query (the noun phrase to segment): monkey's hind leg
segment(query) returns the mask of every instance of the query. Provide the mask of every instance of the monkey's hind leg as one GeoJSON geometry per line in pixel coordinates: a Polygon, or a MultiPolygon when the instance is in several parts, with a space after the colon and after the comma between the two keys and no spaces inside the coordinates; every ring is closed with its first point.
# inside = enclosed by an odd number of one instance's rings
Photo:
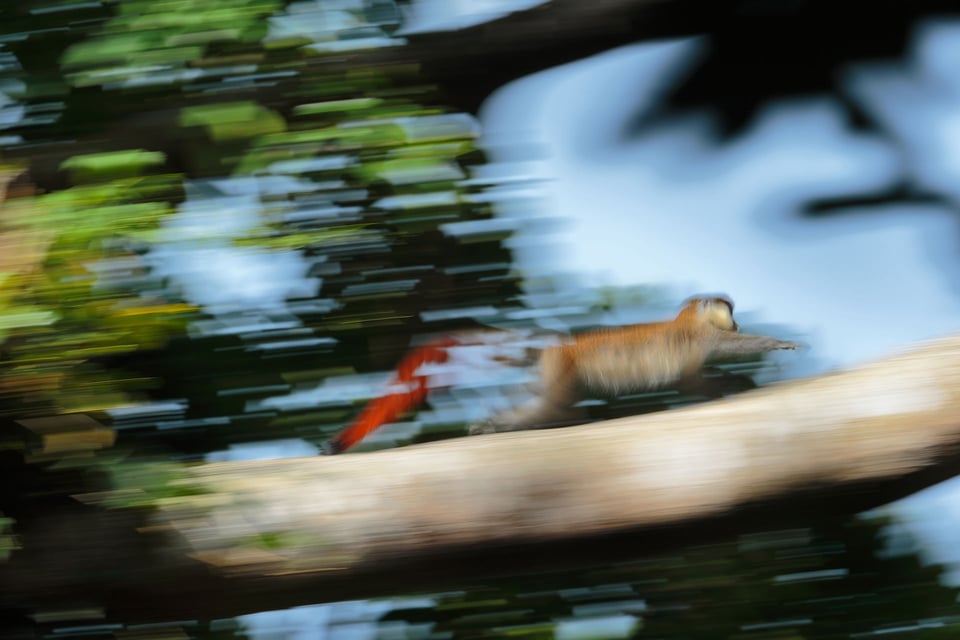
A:
{"type": "Polygon", "coordinates": [[[564,425],[583,420],[583,411],[572,406],[578,398],[576,375],[571,353],[564,346],[548,348],[542,354],[540,360],[540,393],[538,398],[515,408],[499,413],[491,418],[471,425],[468,430],[469,435],[532,429],[564,425]]]}
{"type": "Polygon", "coordinates": [[[549,406],[542,397],[528,403],[512,409],[501,412],[490,418],[473,424],[468,429],[468,435],[477,435],[491,433],[546,428],[557,426],[563,426],[584,421],[585,417],[584,411],[577,407],[568,407],[564,408],[549,406]]]}
{"type": "Polygon", "coordinates": [[[677,384],[677,388],[681,393],[713,399],[754,389],[758,386],[749,375],[732,373],[715,367],[706,367],[696,374],[682,378],[677,384]]]}

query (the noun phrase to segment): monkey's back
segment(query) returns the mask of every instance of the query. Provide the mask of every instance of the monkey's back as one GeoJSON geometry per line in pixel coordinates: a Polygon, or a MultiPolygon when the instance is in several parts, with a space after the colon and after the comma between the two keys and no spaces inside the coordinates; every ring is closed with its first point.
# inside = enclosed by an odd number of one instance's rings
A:
{"type": "Polygon", "coordinates": [[[708,336],[699,336],[687,327],[678,327],[676,322],[661,322],[592,331],[576,337],[573,342],[556,348],[568,351],[569,360],[574,363],[579,382],[591,390],[612,394],[655,389],[671,384],[700,368],[709,353],[708,336]]]}

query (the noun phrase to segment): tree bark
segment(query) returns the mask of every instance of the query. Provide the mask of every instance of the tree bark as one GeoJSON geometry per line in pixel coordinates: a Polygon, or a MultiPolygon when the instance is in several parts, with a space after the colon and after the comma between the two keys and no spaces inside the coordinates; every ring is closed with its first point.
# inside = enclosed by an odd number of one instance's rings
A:
{"type": "MultiPolygon", "coordinates": [[[[803,509],[802,496],[838,495],[838,487],[868,488],[848,507],[861,510],[949,475],[952,467],[942,463],[960,445],[960,335],[928,343],[882,362],[813,379],[780,384],[734,397],[685,409],[570,428],[479,436],[367,454],[204,465],[192,468],[186,481],[201,494],[165,500],[144,533],[163,534],[150,544],[129,540],[118,546],[111,571],[129,571],[125,580],[99,592],[122,611],[124,599],[133,599],[136,614],[219,615],[300,603],[305,592],[312,601],[384,595],[410,589],[437,590],[495,573],[538,571],[606,559],[623,559],[653,550],[648,533],[674,527],[655,544],[680,544],[685,532],[715,533],[714,524],[745,509],[789,516],[803,509]]],[[[55,561],[36,550],[16,553],[0,573],[8,596],[23,588],[49,593],[92,592],[82,579],[93,571],[89,565],[68,580],[63,559],[55,561]]],[[[79,519],[57,525],[77,539],[96,537],[102,546],[114,545],[110,527],[79,519]]]]}

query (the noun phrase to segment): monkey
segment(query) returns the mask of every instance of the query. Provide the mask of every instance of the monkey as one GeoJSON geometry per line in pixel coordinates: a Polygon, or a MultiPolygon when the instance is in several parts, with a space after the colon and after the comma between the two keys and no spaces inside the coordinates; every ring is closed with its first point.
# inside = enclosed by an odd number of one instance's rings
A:
{"type": "Polygon", "coordinates": [[[469,427],[470,435],[527,429],[575,420],[581,417],[575,406],[584,391],[608,395],[647,391],[678,384],[685,388],[696,388],[701,384],[700,375],[707,361],[783,349],[797,349],[796,343],[765,336],[740,334],[738,325],[733,317],[733,301],[723,297],[695,297],[688,300],[674,320],[596,330],[576,336],[572,341],[545,349],[540,358],[540,393],[535,400],[469,427]]]}
{"type": "MultiPolygon", "coordinates": [[[[733,302],[728,297],[689,298],[673,320],[593,330],[544,349],[539,356],[539,393],[537,399],[468,427],[469,435],[538,428],[578,420],[581,414],[575,406],[585,392],[612,395],[653,390],[675,384],[695,386],[707,361],[783,349],[798,349],[797,343],[766,336],[741,334],[733,315],[733,302]]],[[[448,348],[463,343],[452,337],[422,346],[404,358],[391,385],[392,392],[371,402],[352,424],[325,444],[324,453],[340,453],[357,443],[374,430],[424,401],[428,394],[426,376],[417,371],[423,364],[446,362],[448,348]]]]}

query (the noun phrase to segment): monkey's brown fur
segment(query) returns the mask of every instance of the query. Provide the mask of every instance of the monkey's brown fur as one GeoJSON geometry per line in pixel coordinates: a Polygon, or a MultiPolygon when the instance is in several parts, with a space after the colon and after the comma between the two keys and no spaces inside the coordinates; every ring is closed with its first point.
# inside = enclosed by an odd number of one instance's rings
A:
{"type": "Polygon", "coordinates": [[[540,358],[540,385],[539,398],[470,427],[470,434],[526,429],[577,419],[577,413],[573,408],[583,391],[612,395],[650,390],[693,379],[698,375],[706,361],[717,358],[782,349],[796,349],[798,344],[765,336],[742,335],[733,317],[733,304],[728,298],[690,298],[675,319],[670,321],[626,326],[621,328],[596,330],[573,338],[570,342],[545,349],[540,358]]]}

